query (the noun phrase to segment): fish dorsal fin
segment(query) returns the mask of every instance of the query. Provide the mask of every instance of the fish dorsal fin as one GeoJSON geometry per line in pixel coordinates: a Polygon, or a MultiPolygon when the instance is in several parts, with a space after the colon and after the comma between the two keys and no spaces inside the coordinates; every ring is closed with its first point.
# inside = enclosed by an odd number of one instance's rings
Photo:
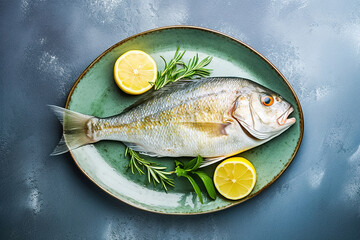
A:
{"type": "Polygon", "coordinates": [[[185,122],[180,124],[187,127],[196,129],[197,131],[206,133],[207,134],[212,137],[215,137],[224,135],[228,135],[226,129],[231,123],[221,123],[203,122],[185,122]]]}
{"type": "Polygon", "coordinates": [[[202,81],[204,81],[204,79],[191,79],[189,80],[180,80],[167,85],[158,90],[154,90],[154,89],[151,90],[146,93],[134,103],[128,107],[124,109],[122,113],[124,113],[130,111],[130,110],[135,108],[145,102],[151,99],[155,98],[159,98],[169,93],[178,91],[183,90],[189,85],[199,82],[198,85],[202,81]]]}

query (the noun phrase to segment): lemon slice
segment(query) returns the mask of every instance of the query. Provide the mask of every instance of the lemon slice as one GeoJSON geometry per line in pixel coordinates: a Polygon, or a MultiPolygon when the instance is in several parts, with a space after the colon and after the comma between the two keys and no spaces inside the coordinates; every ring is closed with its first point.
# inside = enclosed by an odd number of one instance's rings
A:
{"type": "Polygon", "coordinates": [[[154,60],[151,56],[144,52],[139,50],[132,50],[125,53],[119,57],[115,63],[114,68],[114,77],[115,81],[120,88],[126,93],[136,95],[141,94],[149,90],[153,86],[150,82],[154,83],[156,79],[157,75],[157,68],[156,64],[154,60]]]}
{"type": "Polygon", "coordinates": [[[233,200],[237,200],[246,197],[253,189],[255,185],[256,181],[256,172],[254,167],[249,161],[244,158],[238,157],[234,157],[226,160],[219,164],[215,170],[213,179],[216,188],[220,194],[226,198],[233,200]]]}

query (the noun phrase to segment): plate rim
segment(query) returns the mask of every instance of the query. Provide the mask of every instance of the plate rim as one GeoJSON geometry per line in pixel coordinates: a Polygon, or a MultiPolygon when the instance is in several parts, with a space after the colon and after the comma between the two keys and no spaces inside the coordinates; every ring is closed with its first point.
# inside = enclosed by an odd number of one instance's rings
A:
{"type": "Polygon", "coordinates": [[[152,33],[165,30],[178,29],[183,29],[198,30],[222,36],[241,45],[255,53],[273,68],[291,91],[293,96],[294,96],[299,113],[300,129],[300,135],[294,151],[291,156],[291,158],[285,165],[281,171],[267,184],[257,192],[248,196],[247,197],[223,207],[205,211],[202,212],[172,213],[162,211],[158,211],[139,206],[129,201],[127,201],[118,197],[97,183],[83,170],[75,159],[71,150],[69,152],[76,165],[86,177],[101,189],[111,196],[135,208],[154,213],[168,215],[198,215],[211,213],[230,208],[253,198],[265,190],[277,180],[289,166],[293,161],[299,149],[302,142],[304,129],[304,118],[302,108],[299,100],[293,88],[285,77],[269,60],[256,50],[247,44],[229,35],[223,33],[219,31],[203,27],[188,25],[169,25],[171,26],[166,26],[155,28],[145,31],[139,33],[126,38],[116,43],[107,49],[91,62],[76,80],[69,93],[66,101],[65,108],[68,109],[70,101],[75,89],[80,81],[93,66],[101,60],[104,56],[115,48],[132,39],[152,33]]]}

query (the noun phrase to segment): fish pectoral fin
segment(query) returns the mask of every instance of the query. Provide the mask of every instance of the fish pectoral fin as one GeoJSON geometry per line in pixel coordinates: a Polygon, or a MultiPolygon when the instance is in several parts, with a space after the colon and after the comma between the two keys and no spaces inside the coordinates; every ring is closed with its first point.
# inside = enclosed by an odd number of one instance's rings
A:
{"type": "Polygon", "coordinates": [[[226,156],[218,156],[220,157],[215,157],[205,158],[205,160],[200,164],[200,168],[208,166],[220,161],[226,158],[226,156]]]}
{"type": "Polygon", "coordinates": [[[146,155],[152,157],[162,157],[158,154],[153,152],[151,152],[147,150],[143,147],[135,143],[129,142],[123,142],[125,145],[134,151],[138,152],[143,155],[146,155]]]}
{"type": "Polygon", "coordinates": [[[196,129],[198,131],[206,133],[211,136],[215,136],[228,135],[226,131],[226,128],[232,123],[217,123],[199,122],[201,123],[195,122],[185,122],[181,124],[187,127],[196,129]]]}

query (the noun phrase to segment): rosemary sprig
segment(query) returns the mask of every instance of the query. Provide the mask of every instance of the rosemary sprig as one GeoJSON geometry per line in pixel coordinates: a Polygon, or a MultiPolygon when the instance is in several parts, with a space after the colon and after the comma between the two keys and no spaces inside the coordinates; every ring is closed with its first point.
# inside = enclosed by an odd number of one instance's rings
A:
{"type": "Polygon", "coordinates": [[[161,183],[162,186],[167,193],[168,190],[166,185],[168,185],[174,187],[174,180],[168,177],[167,175],[173,174],[175,172],[167,172],[165,171],[166,167],[160,166],[159,167],[156,163],[149,161],[148,161],[142,158],[134,151],[128,147],[127,147],[125,151],[125,158],[129,153],[130,157],[130,158],[128,166],[131,170],[134,175],[135,173],[135,168],[139,173],[141,175],[145,174],[145,170],[150,184],[152,181],[155,186],[157,183],[161,183]]]}
{"type": "Polygon", "coordinates": [[[206,66],[211,62],[212,58],[213,57],[209,57],[209,56],[205,58],[199,63],[199,58],[197,53],[191,60],[190,58],[188,65],[184,65],[184,68],[179,70],[175,72],[177,77],[174,81],[174,82],[179,80],[182,79],[187,79],[191,78],[196,75],[196,76],[205,77],[209,76],[210,74],[211,69],[203,68],[206,66]]]}
{"type": "Polygon", "coordinates": [[[178,47],[175,53],[173,58],[167,63],[165,59],[161,56],[165,64],[164,70],[158,72],[158,77],[154,84],[155,91],[163,87],[167,84],[171,82],[175,82],[182,79],[190,79],[194,77],[194,76],[205,77],[210,75],[211,69],[204,68],[212,61],[212,57],[207,57],[199,62],[198,54],[189,60],[187,65],[181,60],[184,55],[186,51],[180,52],[180,47],[178,47]]]}

